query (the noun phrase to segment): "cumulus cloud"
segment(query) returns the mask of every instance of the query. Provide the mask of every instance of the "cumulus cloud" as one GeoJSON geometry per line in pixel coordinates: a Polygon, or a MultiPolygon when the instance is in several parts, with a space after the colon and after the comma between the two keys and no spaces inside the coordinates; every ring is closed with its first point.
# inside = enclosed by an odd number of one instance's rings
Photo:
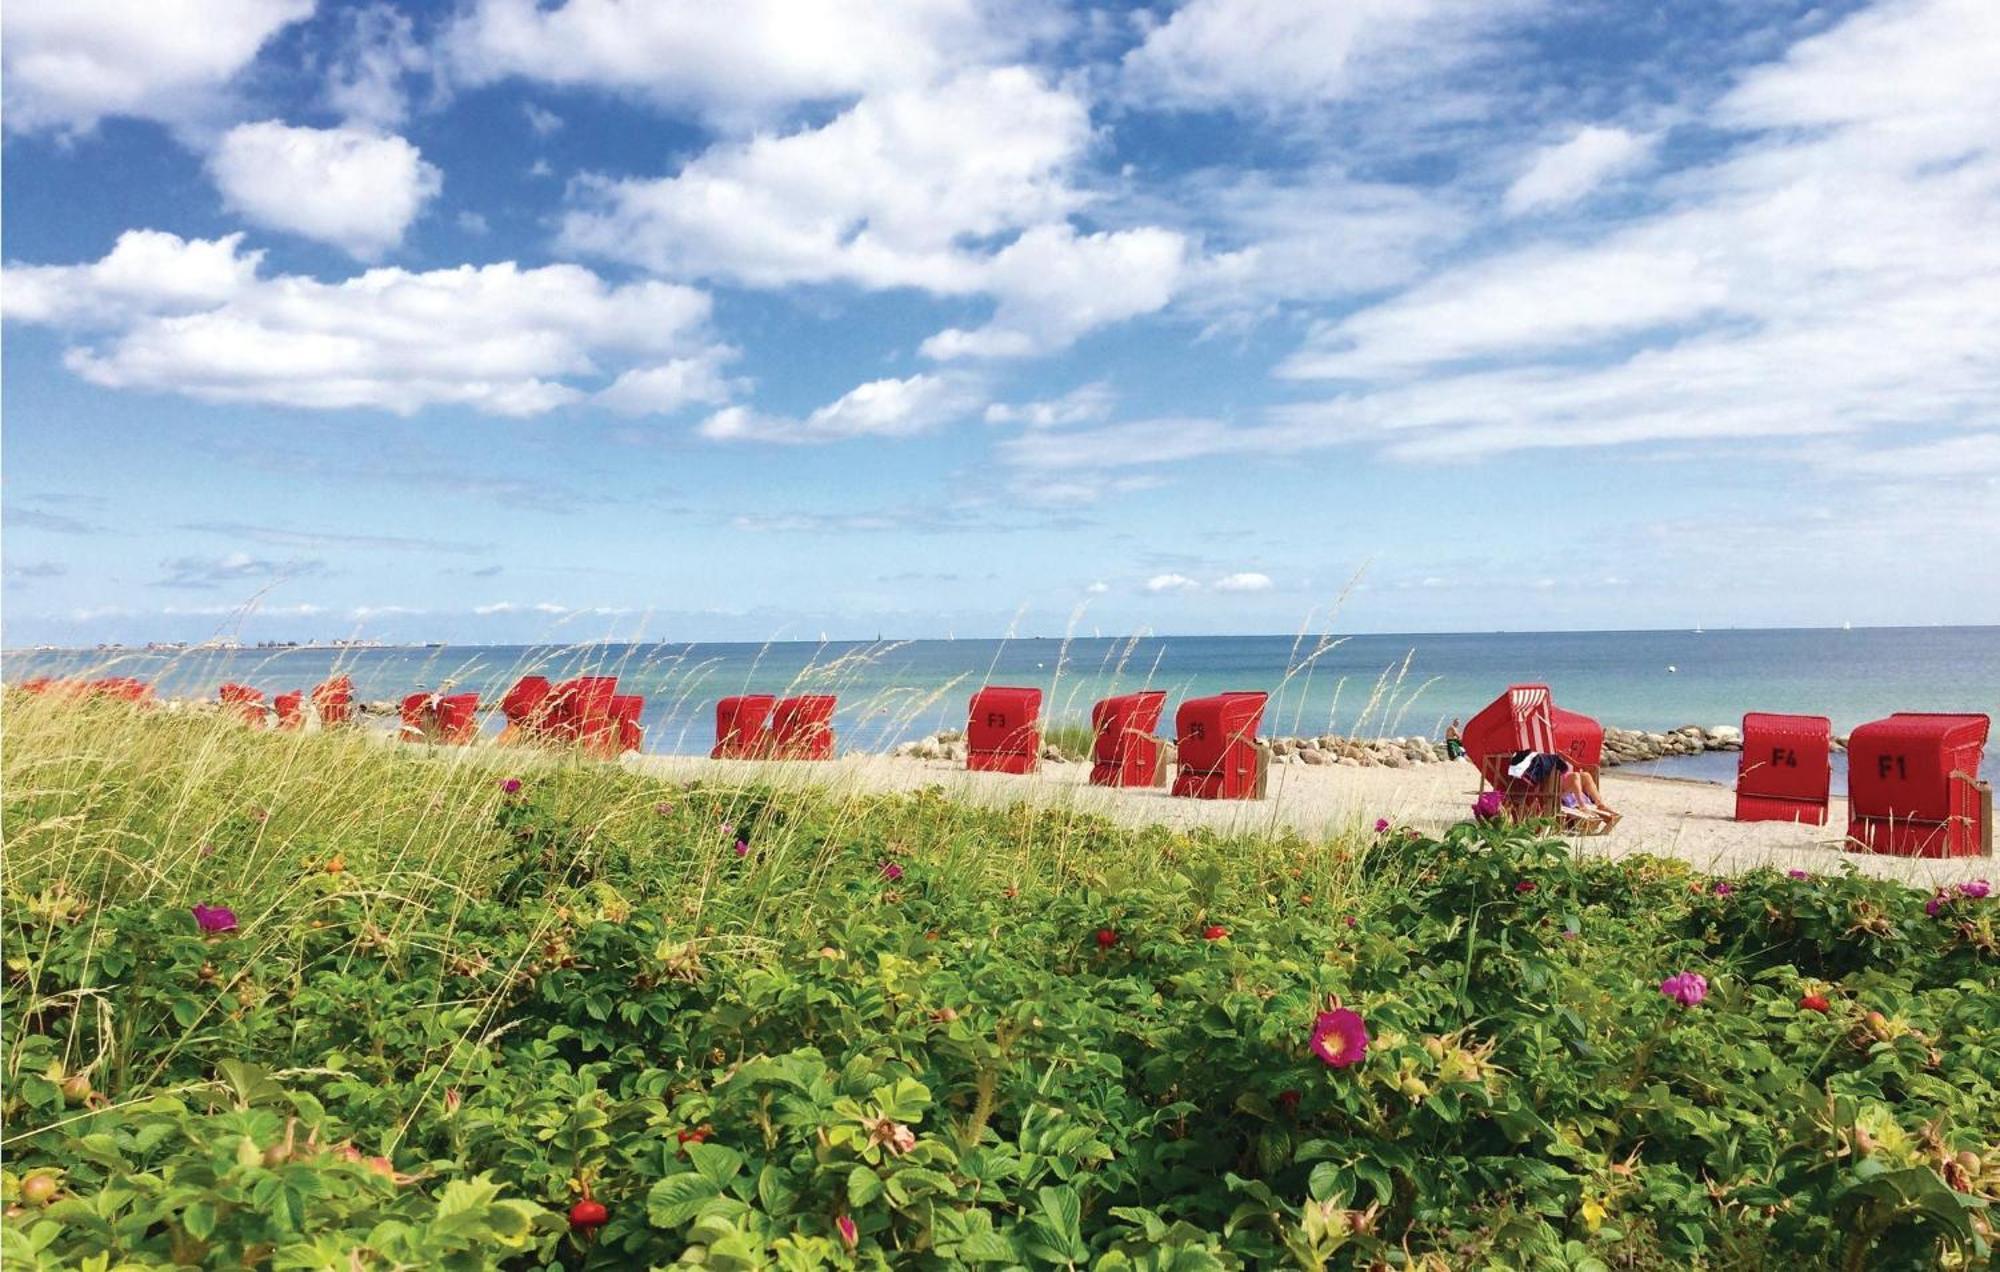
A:
{"type": "Polygon", "coordinates": [[[985,270],[985,287],[999,297],[994,317],[984,326],[971,330],[949,328],[925,340],[921,352],[934,359],[1023,357],[1048,352],[1100,327],[1159,310],[1170,301],[1186,262],[1188,243],[1179,233],[1154,227],[1080,235],[1068,225],[1031,228],[995,256],[985,270]]]}
{"type": "Polygon", "coordinates": [[[735,351],[718,347],[691,357],[674,359],[664,364],[629,369],[594,397],[598,403],[624,415],[669,415],[695,404],[718,404],[728,401],[740,384],[723,374],[722,367],[735,351]]]}
{"type": "Polygon", "coordinates": [[[384,2],[344,10],[342,35],[328,77],[326,96],[329,107],[348,120],[387,130],[398,127],[408,115],[409,80],[431,69],[430,50],[417,38],[411,18],[384,2]]]}
{"type": "Polygon", "coordinates": [[[691,160],[673,177],[655,180],[588,179],[580,183],[584,202],[564,218],[560,240],[570,250],[621,260],[673,277],[711,277],[767,288],[797,283],[848,282],[871,288],[914,287],[947,295],[979,290],[983,259],[960,245],[963,240],[985,238],[1062,216],[1081,204],[1066,175],[1090,139],[1086,103],[1020,67],[969,73],[940,86],[900,90],[867,98],[820,127],[718,145],[691,160]]]}
{"type": "Polygon", "coordinates": [[[263,253],[239,251],[244,237],[240,232],[212,240],[185,240],[173,234],[150,230],[131,230],[120,235],[112,250],[97,262],[72,266],[7,266],[5,273],[5,318],[41,324],[122,323],[138,316],[212,308],[226,302],[254,283],[263,253]]]}
{"type": "Polygon", "coordinates": [[[729,407],[705,419],[698,432],[711,440],[792,443],[830,442],[858,437],[909,437],[969,415],[977,407],[980,394],[977,385],[959,376],[921,374],[902,379],[889,378],[865,383],[800,419],[764,415],[744,407],[729,407]]]}
{"type": "Polygon", "coordinates": [[[216,112],[228,86],[279,30],[312,14],[314,0],[11,0],[0,12],[0,79],[4,79],[4,115],[8,131],[87,131],[108,115],[134,116],[179,125],[191,125],[216,112]]]}
{"type": "Polygon", "coordinates": [[[1162,308],[1172,298],[1191,251],[1185,235],[1155,225],[1080,233],[1066,219],[1089,203],[1074,172],[1092,140],[1088,106],[1074,91],[1052,86],[1026,67],[968,71],[942,83],[871,94],[820,126],[721,143],[692,159],[674,176],[658,179],[584,178],[559,235],[564,249],[635,264],[662,275],[779,288],[804,283],[847,283],[870,289],[912,288],[943,296],[986,295],[997,301],[991,321],[977,329],[947,329],[926,340],[923,352],[934,359],[1026,356],[1062,347],[1088,331],[1162,308]]]}
{"type": "Polygon", "coordinates": [[[1591,126],[1580,129],[1566,141],[1539,150],[1503,196],[1503,208],[1513,215],[1571,204],[1588,195],[1612,177],[1628,171],[1644,161],[1651,151],[1653,140],[1616,127],[1591,126]]]}
{"type": "Polygon", "coordinates": [[[1144,590],[1150,593],[1183,592],[1197,590],[1201,587],[1198,581],[1183,574],[1169,572],[1152,576],[1144,582],[1144,590]]]}
{"type": "Polygon", "coordinates": [[[442,175],[406,139],[355,127],[318,129],[266,121],[236,126],[222,137],[207,165],[227,205],[253,223],[332,244],[363,260],[372,260],[399,243],[405,230],[442,187],[442,175]]]}
{"type": "Polygon", "coordinates": [[[703,0],[576,0],[550,5],[531,0],[475,0],[450,27],[443,42],[458,78],[474,84],[515,77],[546,83],[624,92],[676,109],[692,109],[730,125],[769,116],[797,103],[849,101],[871,92],[929,83],[956,68],[1004,60],[1049,24],[1037,6],[1002,5],[981,0],[903,0],[889,5],[867,0],[820,0],[804,6],[785,0],[743,0],[723,6],[703,0]]]}
{"type": "Polygon", "coordinates": [[[1268,575],[1256,572],[1240,572],[1227,575],[1215,581],[1212,586],[1216,591],[1242,593],[1268,591],[1274,587],[1274,582],[1268,575]]]}
{"type": "Polygon", "coordinates": [[[1499,0],[1345,0],[1341,3],[1299,3],[1295,0],[1188,0],[1126,56],[1122,66],[1125,94],[1136,103],[1184,108],[1269,111],[1331,103],[1372,87],[1438,72],[1465,61],[1488,26],[1520,5],[1499,0]]]}
{"type": "Polygon", "coordinates": [[[296,275],[261,276],[258,254],[238,252],[239,237],[193,242],[153,231],[130,231],[102,261],[76,266],[9,267],[4,275],[7,319],[67,326],[75,337],[64,358],[73,372],[104,387],[175,392],[206,400],[323,408],[373,408],[408,414],[431,405],[454,404],[497,415],[534,415],[588,396],[575,381],[600,377],[611,367],[654,366],[705,350],[709,297],[695,289],[657,280],[613,286],[575,264],[524,269],[511,262],[420,272],[381,267],[334,283],[296,275]],[[155,275],[135,271],[141,262],[160,266],[155,275]]]}
{"type": "Polygon", "coordinates": [[[993,403],[986,408],[984,418],[988,424],[1022,424],[1030,428],[1048,428],[1097,421],[1108,416],[1115,401],[1115,395],[1108,383],[1099,381],[1082,385],[1055,398],[1016,404],[993,403]]]}

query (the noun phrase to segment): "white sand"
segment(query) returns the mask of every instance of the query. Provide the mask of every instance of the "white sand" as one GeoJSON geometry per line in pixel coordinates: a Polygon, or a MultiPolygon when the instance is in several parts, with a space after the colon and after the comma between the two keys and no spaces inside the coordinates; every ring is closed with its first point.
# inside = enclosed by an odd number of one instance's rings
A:
{"type": "MultiPolygon", "coordinates": [[[[1468,762],[1429,764],[1403,769],[1274,765],[1263,802],[1175,799],[1162,790],[1112,790],[1088,785],[1086,764],[1046,763],[1035,776],[969,773],[960,762],[854,755],[823,763],[750,763],[689,757],[633,755],[623,761],[636,770],[676,780],[762,781],[778,785],[817,785],[836,790],[905,791],[935,785],[954,798],[991,806],[1031,803],[1100,813],[1122,823],[1209,827],[1245,831],[1291,828],[1311,836],[1372,825],[1379,816],[1432,833],[1467,817],[1478,779],[1468,762]]],[[[2000,878],[1993,857],[1924,860],[1842,852],[1839,847],[1846,824],[1845,800],[1834,799],[1826,827],[1733,821],[1733,792],[1708,783],[1620,775],[1610,769],[1603,782],[1604,798],[1625,817],[1610,833],[1571,840],[1580,855],[1649,853],[1682,858],[1707,871],[1727,874],[1762,865],[1833,873],[1849,862],[1865,874],[1900,879],[1921,888],[1972,878],[2000,878]]]]}

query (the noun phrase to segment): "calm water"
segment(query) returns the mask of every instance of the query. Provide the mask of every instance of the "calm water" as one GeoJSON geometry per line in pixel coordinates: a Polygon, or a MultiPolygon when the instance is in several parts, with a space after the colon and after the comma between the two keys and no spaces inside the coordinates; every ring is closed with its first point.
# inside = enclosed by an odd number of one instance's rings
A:
{"type": "MultiPolygon", "coordinates": [[[[271,693],[313,685],[337,669],[351,676],[364,699],[388,699],[450,681],[491,701],[521,674],[616,673],[623,691],[646,695],[647,748],[667,752],[705,752],[711,740],[714,701],[731,692],[807,690],[840,694],[837,724],[843,747],[873,750],[963,722],[966,696],[981,683],[1040,685],[1048,695],[1050,717],[1084,719],[1092,702],[1107,693],[1155,686],[1177,699],[1235,689],[1265,689],[1273,694],[1267,733],[1438,734],[1448,719],[1469,716],[1512,682],[1547,682],[1559,703],[1621,727],[1655,729],[1737,722],[1747,709],[1829,714],[1838,732],[1896,710],[1959,710],[2000,715],[2000,627],[1840,630],[1394,635],[1355,635],[1310,658],[1316,641],[1284,637],[1170,637],[1136,640],[1034,639],[754,645],[738,644],[208,651],[176,654],[121,652],[10,652],[1,668],[10,682],[34,675],[119,674],[147,678],[167,695],[209,697],[223,680],[239,680],[271,693]]],[[[1723,781],[1733,773],[1733,755],[1709,759],[1723,781]]],[[[1674,772],[1705,772],[1697,761],[1685,761],[1674,772]]]]}

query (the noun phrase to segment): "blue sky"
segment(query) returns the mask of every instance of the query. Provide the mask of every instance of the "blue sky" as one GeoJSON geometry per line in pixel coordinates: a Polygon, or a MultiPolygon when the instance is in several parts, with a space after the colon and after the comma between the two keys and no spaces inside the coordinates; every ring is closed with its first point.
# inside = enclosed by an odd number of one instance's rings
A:
{"type": "Polygon", "coordinates": [[[5,10],[4,626],[7,644],[354,635],[474,642],[1090,632],[1220,632],[1993,622],[1999,619],[2000,308],[2000,11],[1987,0],[1639,5],[1608,0],[1220,0],[1082,9],[1041,2],[799,0],[475,0],[433,5],[282,0],[11,0],[5,10]]]}

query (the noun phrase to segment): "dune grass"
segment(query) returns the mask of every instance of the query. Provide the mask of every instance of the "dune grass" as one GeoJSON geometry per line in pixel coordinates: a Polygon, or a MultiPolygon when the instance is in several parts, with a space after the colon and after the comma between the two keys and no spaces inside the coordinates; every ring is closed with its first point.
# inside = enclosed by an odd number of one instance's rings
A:
{"type": "Polygon", "coordinates": [[[963,807],[932,791],[900,796],[759,781],[674,784],[562,754],[395,746],[362,734],[267,734],[210,713],[149,711],[7,693],[4,746],[4,1255],[10,1267],[115,1266],[825,1266],[1972,1267],[1986,1255],[1987,1206],[2000,1192],[2000,1000],[1992,899],[1953,893],[1927,914],[1922,894],[1856,877],[1796,879],[1761,870],[1718,886],[1675,861],[1586,862],[1520,831],[1344,833],[1325,840],[1120,827],[1068,809],[963,807]],[[1706,978],[1701,1002],[1669,1001],[1659,983],[1684,970],[1706,978]]]}

